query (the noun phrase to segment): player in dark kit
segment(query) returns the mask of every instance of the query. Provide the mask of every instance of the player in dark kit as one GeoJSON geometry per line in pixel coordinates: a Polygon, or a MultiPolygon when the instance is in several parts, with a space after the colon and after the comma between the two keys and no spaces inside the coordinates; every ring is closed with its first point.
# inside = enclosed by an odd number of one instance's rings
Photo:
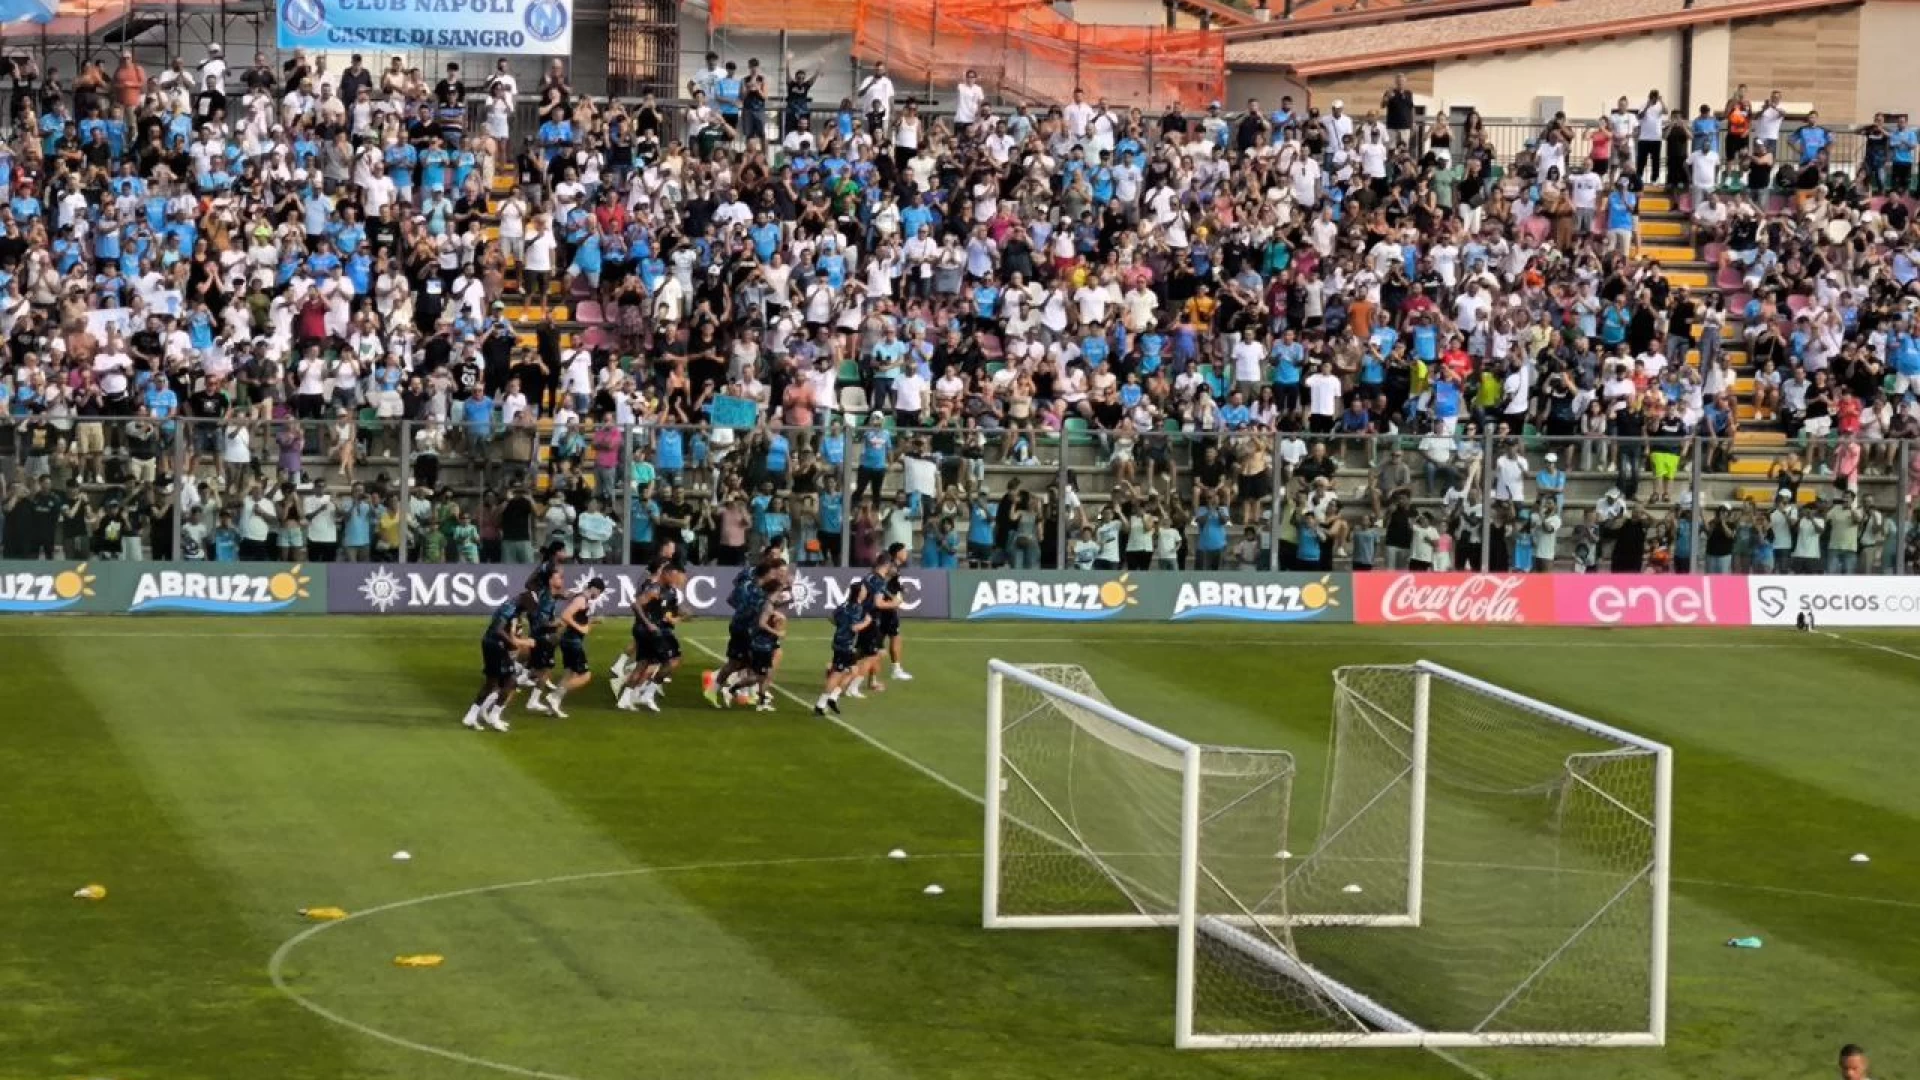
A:
{"type": "Polygon", "coordinates": [[[546,697],[557,694],[557,690],[551,679],[551,673],[556,664],[559,608],[567,601],[561,572],[557,565],[542,576],[535,574],[538,584],[528,586],[534,601],[533,609],[526,616],[530,646],[525,664],[531,678],[532,687],[526,706],[529,712],[551,714],[553,709],[546,697]]]}
{"type": "Polygon", "coordinates": [[[740,573],[736,578],[728,601],[734,612],[730,621],[726,661],[718,671],[710,671],[703,676],[703,693],[715,708],[726,707],[728,696],[737,685],[755,682],[750,676],[750,652],[753,629],[771,593],[786,587],[786,563],[777,554],[777,548],[769,548],[769,559],[740,573]]]}
{"type": "Polygon", "coordinates": [[[862,681],[870,681],[871,689],[877,692],[885,688],[879,677],[882,655],[887,649],[886,629],[888,616],[897,612],[899,594],[890,590],[890,581],[898,576],[899,564],[891,552],[878,557],[870,573],[863,580],[865,591],[864,603],[869,619],[868,625],[860,634],[856,642],[857,663],[854,678],[845,691],[847,697],[860,698],[864,696],[862,681]]]}
{"type": "Polygon", "coordinates": [[[872,623],[865,606],[866,583],[862,581],[853,584],[845,600],[833,613],[832,657],[826,672],[823,692],[817,700],[814,710],[815,716],[825,716],[829,710],[835,715],[840,715],[838,700],[842,693],[856,678],[855,670],[859,662],[856,647],[860,635],[872,623]]]}
{"type": "Polygon", "coordinates": [[[510,730],[503,714],[515,689],[514,657],[527,650],[531,642],[517,634],[516,625],[520,618],[533,610],[535,602],[531,593],[524,592],[493,610],[481,643],[483,659],[483,685],[471,704],[463,720],[463,726],[476,731],[488,727],[501,732],[510,730]]]}
{"type": "MultiPolygon", "coordinates": [[[[645,658],[636,655],[636,645],[630,641],[610,669],[610,682],[617,690],[624,686],[635,665],[645,658]]],[[[659,544],[655,557],[648,565],[649,579],[663,566],[677,562],[677,542],[668,538],[659,544]]]]}
{"type": "MultiPolygon", "coordinates": [[[[547,602],[546,623],[551,624],[553,611],[557,609],[557,598],[562,593],[563,585],[554,583],[564,581],[564,565],[567,555],[564,543],[556,540],[548,543],[540,552],[541,558],[527,578],[524,588],[538,599],[547,602]]],[[[537,658],[548,661],[543,667],[529,663],[523,664],[518,658],[515,662],[515,678],[520,687],[532,689],[541,686],[542,678],[551,667],[552,650],[550,642],[537,658]]],[[[528,704],[530,711],[545,711],[533,707],[537,694],[530,694],[528,704]]]]}
{"type": "MultiPolygon", "coordinates": [[[[892,561],[893,569],[888,577],[887,588],[890,605],[877,609],[879,630],[891,661],[892,677],[900,682],[912,681],[913,677],[902,665],[902,645],[900,614],[903,606],[905,581],[902,575],[910,557],[905,544],[896,543],[889,546],[885,556],[892,561]]],[[[875,690],[881,688],[878,682],[878,661],[872,674],[875,690]]]]}
{"type": "Polygon", "coordinates": [[[553,716],[567,718],[562,706],[565,695],[590,681],[591,673],[584,640],[591,629],[593,604],[605,593],[606,585],[603,579],[596,577],[588,581],[584,590],[569,597],[559,612],[559,648],[561,661],[566,673],[547,703],[553,716]]]}
{"type": "Polygon", "coordinates": [[[633,600],[633,647],[635,660],[617,699],[617,708],[630,711],[642,706],[659,713],[658,696],[666,679],[680,663],[682,652],[675,628],[680,620],[685,571],[679,565],[670,563],[655,567],[647,584],[633,600]]]}
{"type": "Polygon", "coordinates": [[[759,700],[756,711],[771,712],[775,710],[772,692],[772,677],[777,657],[786,628],[786,617],[780,610],[791,598],[784,590],[769,595],[750,633],[748,668],[750,675],[749,684],[757,687],[759,700]]]}

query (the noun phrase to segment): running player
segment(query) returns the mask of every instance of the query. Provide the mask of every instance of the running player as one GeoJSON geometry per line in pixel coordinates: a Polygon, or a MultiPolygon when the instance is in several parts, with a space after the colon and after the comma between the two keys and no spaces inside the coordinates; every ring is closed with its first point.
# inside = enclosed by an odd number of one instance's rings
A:
{"type": "Polygon", "coordinates": [[[844,690],[854,681],[857,664],[856,644],[861,634],[871,622],[864,603],[866,587],[864,581],[856,581],[850,589],[845,600],[833,613],[832,657],[826,672],[824,688],[814,707],[815,716],[825,716],[829,710],[835,715],[840,715],[838,700],[844,690]]]}
{"type": "Polygon", "coordinates": [[[595,576],[587,582],[584,590],[569,597],[559,612],[559,652],[566,673],[547,702],[552,715],[561,718],[568,718],[562,707],[565,695],[591,681],[591,675],[585,644],[586,637],[591,630],[593,605],[606,590],[604,579],[595,576]]]}
{"type": "Polygon", "coordinates": [[[871,572],[862,580],[865,588],[864,606],[869,617],[868,624],[858,637],[856,643],[857,664],[853,681],[846,689],[846,697],[864,698],[862,681],[870,681],[872,691],[879,692],[885,688],[879,677],[882,653],[886,650],[884,613],[897,607],[898,599],[888,588],[889,579],[897,574],[898,565],[893,554],[887,553],[877,559],[871,572]]]}
{"type": "Polygon", "coordinates": [[[550,676],[555,665],[558,628],[557,617],[559,609],[566,601],[562,572],[556,565],[542,577],[536,575],[537,584],[530,584],[529,588],[534,598],[534,606],[526,618],[531,645],[526,663],[532,688],[526,704],[527,712],[551,714],[553,709],[546,696],[557,692],[550,676]]]}
{"type": "MultiPolygon", "coordinates": [[[[560,575],[557,580],[564,582],[564,564],[569,554],[563,541],[552,540],[540,550],[540,560],[527,578],[525,589],[546,604],[544,624],[551,626],[553,611],[562,593],[563,585],[555,585],[556,574],[560,575]]],[[[517,659],[514,663],[516,680],[519,686],[526,688],[539,688],[546,671],[551,669],[552,649],[550,641],[546,648],[540,651],[540,658],[548,661],[544,670],[533,664],[522,665],[517,659]]],[[[537,694],[529,694],[528,706],[530,711],[542,712],[545,708],[534,708],[537,694]]]]}
{"type": "Polygon", "coordinates": [[[730,621],[725,664],[718,670],[703,674],[703,692],[713,707],[722,708],[736,683],[748,681],[751,637],[753,627],[765,605],[768,593],[784,587],[785,562],[777,554],[777,548],[769,547],[770,558],[753,567],[744,569],[736,577],[728,602],[733,611],[730,621]]]}
{"type": "Polygon", "coordinates": [[[503,732],[510,730],[502,715],[514,690],[513,657],[532,643],[516,634],[516,621],[534,607],[532,593],[523,592],[494,610],[482,640],[483,666],[483,684],[463,718],[463,727],[481,731],[485,726],[503,732]]]}
{"type": "MultiPolygon", "coordinates": [[[[892,677],[899,681],[910,681],[914,678],[902,666],[902,644],[900,614],[904,600],[904,570],[908,562],[909,556],[906,544],[896,543],[889,546],[886,554],[894,566],[887,580],[887,593],[892,605],[878,609],[879,629],[891,661],[892,677]]],[[[878,661],[875,662],[873,676],[876,690],[882,689],[878,682],[878,661]]]]}
{"type": "Polygon", "coordinates": [[[663,684],[681,660],[681,649],[675,628],[681,617],[681,592],[685,579],[684,569],[672,562],[656,568],[632,605],[634,614],[633,637],[635,660],[617,700],[617,708],[631,711],[642,705],[655,713],[660,711],[657,699],[663,684]]]}
{"type": "Polygon", "coordinates": [[[772,691],[772,676],[776,658],[786,629],[786,617],[779,609],[790,600],[790,595],[782,590],[769,595],[750,633],[748,669],[750,673],[749,684],[758,687],[758,703],[756,712],[775,712],[772,691]]]}
{"type": "MultiPolygon", "coordinates": [[[[622,687],[637,663],[644,662],[644,657],[636,654],[636,642],[630,641],[611,668],[610,684],[618,690],[622,687]]],[[[660,543],[656,556],[649,565],[649,579],[660,567],[676,561],[677,543],[668,538],[660,543]]]]}

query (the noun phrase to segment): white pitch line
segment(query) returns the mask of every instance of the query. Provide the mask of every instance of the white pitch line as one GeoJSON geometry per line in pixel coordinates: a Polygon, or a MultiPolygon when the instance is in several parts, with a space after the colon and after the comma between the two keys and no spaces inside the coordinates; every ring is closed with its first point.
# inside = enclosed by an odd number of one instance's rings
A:
{"type": "MultiPolygon", "coordinates": [[[[838,727],[871,746],[977,804],[984,805],[984,798],[938,771],[847,722],[842,718],[829,712],[825,717],[838,727]]],[[[1435,1049],[1430,1051],[1442,1061],[1475,1080],[1494,1080],[1490,1076],[1468,1065],[1445,1051],[1435,1049]]],[[[812,707],[806,701],[783,686],[770,683],[774,691],[810,713],[812,707]]],[[[699,641],[690,642],[714,659],[724,660],[724,654],[699,641]]]]}
{"type": "Polygon", "coordinates": [[[1855,648],[1875,650],[1909,660],[1920,662],[1920,655],[1875,642],[1852,638],[1828,631],[1816,631],[1819,635],[1855,648]]]}
{"type": "MultiPolygon", "coordinates": [[[[1450,639],[1423,636],[1397,637],[1385,626],[1380,633],[1364,636],[1311,635],[1293,639],[1279,635],[1259,638],[1181,637],[1146,637],[980,636],[934,632],[927,640],[957,644],[1027,644],[1094,645],[1108,647],[1184,645],[1263,646],[1282,644],[1291,649],[1338,649],[1369,645],[1387,645],[1436,649],[1483,648],[1492,642],[1500,648],[1658,650],[1679,649],[1745,651],[1780,648],[1778,642],[1702,641],[1597,641],[1518,639],[1450,639]]],[[[465,632],[327,631],[308,632],[273,630],[197,631],[149,631],[87,630],[46,632],[0,629],[0,639],[10,638],[300,640],[468,640],[473,635],[465,632]]],[[[1803,651],[1842,651],[1843,647],[1876,648],[1920,662],[1920,655],[1822,632],[1842,646],[1802,646],[1803,651]]],[[[818,643],[832,640],[827,635],[787,635],[787,641],[818,643]]],[[[0,616],[0,628],[8,625],[0,616]]]]}
{"type": "MultiPolygon", "coordinates": [[[[847,722],[842,718],[829,712],[825,719],[856,738],[924,776],[976,803],[984,803],[983,797],[936,770],[847,722]]],[[[812,714],[813,705],[781,685],[774,683],[772,689],[798,706],[808,715],[812,714]]],[[[703,642],[689,638],[684,640],[712,658],[724,662],[724,654],[703,642]]]]}
{"type": "MultiPolygon", "coordinates": [[[[690,872],[885,861],[886,855],[861,855],[711,862],[642,867],[562,875],[465,888],[397,901],[348,914],[345,918],[316,924],[282,942],[269,960],[268,974],[275,989],[307,1010],[332,1023],[391,1045],[471,1066],[536,1080],[579,1080],[583,1078],[492,1061],[458,1051],[405,1038],[356,1021],[315,1002],[288,984],[283,972],[285,962],[295,949],[324,931],[379,914],[463,897],[585,881],[690,872]]],[[[979,853],[942,853],[915,856],[919,859],[977,858],[979,853]]]]}

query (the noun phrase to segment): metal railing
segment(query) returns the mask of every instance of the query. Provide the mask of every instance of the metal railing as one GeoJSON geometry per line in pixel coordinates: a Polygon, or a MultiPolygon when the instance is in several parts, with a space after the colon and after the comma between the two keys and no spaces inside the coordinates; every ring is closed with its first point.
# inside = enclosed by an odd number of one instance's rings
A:
{"type": "Polygon", "coordinates": [[[1805,441],[1810,470],[1795,455],[1706,437],[1639,438],[1531,433],[1515,440],[1466,422],[1451,436],[1104,430],[1034,419],[994,429],[896,426],[884,413],[834,413],[811,427],[552,424],[524,415],[410,424],[351,412],[300,420],[243,410],[223,420],[13,417],[0,427],[0,555],[11,558],[456,562],[530,561],[537,546],[554,538],[598,561],[644,564],[673,539],[680,557],[727,563],[782,535],[802,563],[859,566],[891,542],[907,543],[918,563],[1066,567],[1115,555],[1123,565],[1317,569],[1408,562],[1419,568],[1906,572],[1912,560],[1912,442],[1805,441]]]}

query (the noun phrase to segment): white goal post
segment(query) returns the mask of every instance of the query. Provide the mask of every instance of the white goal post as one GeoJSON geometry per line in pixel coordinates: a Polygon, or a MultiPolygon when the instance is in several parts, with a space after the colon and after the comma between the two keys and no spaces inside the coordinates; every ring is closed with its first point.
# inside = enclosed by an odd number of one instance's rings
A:
{"type": "Polygon", "coordinates": [[[1671,788],[1670,748],[1433,663],[1345,667],[1334,671],[1334,720],[1313,842],[1298,853],[1287,849],[1296,761],[1288,752],[1200,744],[1116,709],[1080,667],[989,662],[983,925],[1011,929],[1170,928],[1176,931],[1175,1045],[1185,1048],[1656,1046],[1665,1043],[1671,788]]]}

